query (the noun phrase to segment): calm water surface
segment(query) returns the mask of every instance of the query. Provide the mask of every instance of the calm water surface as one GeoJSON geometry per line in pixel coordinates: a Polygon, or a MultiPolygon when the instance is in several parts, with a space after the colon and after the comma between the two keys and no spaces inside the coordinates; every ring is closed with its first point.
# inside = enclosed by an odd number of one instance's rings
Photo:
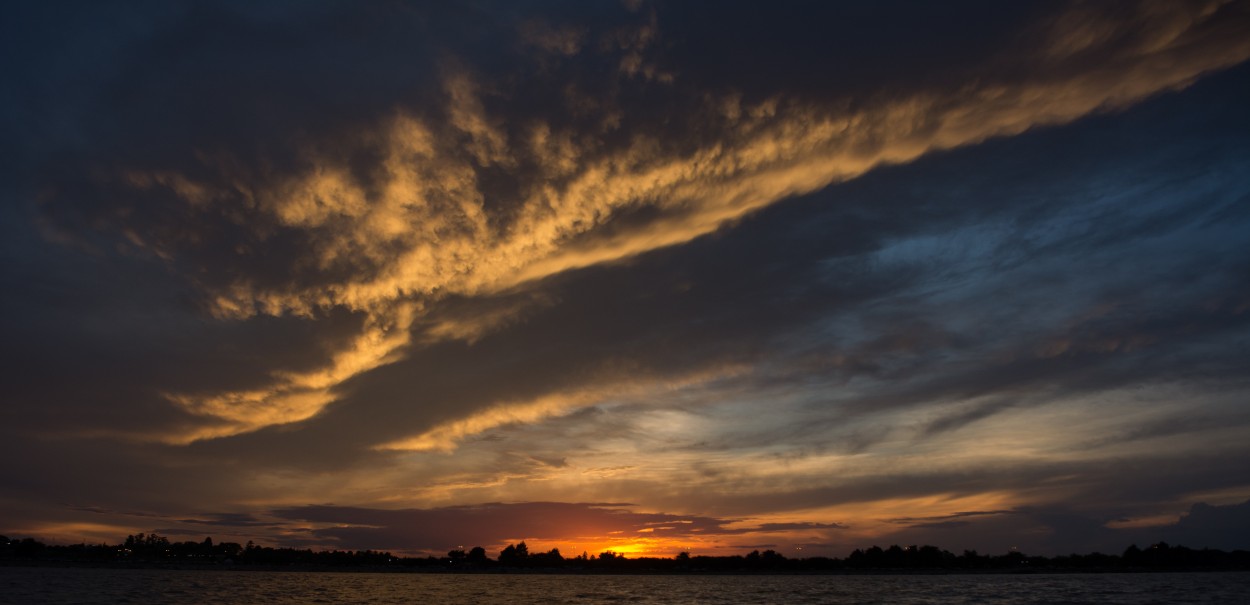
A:
{"type": "Polygon", "coordinates": [[[269,605],[318,603],[418,604],[529,603],[674,603],[678,604],[819,603],[888,603],[894,605],[922,603],[998,604],[1003,603],[1136,604],[1213,603],[1250,604],[1250,572],[1224,573],[1062,575],[859,576],[668,576],[375,574],[355,573],[75,569],[43,568],[0,568],[0,603],[27,604],[127,604],[194,603],[242,605],[269,605]]]}

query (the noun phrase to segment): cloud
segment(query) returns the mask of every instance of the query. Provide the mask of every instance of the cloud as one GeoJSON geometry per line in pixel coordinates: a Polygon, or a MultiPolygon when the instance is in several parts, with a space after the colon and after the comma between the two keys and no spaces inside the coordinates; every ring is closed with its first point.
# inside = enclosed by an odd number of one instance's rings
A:
{"type": "Polygon", "coordinates": [[[1096,552],[1117,553],[1130,544],[1146,545],[1163,541],[1192,548],[1244,549],[1247,540],[1248,504],[1210,505],[1199,501],[1173,522],[1143,526],[1118,526],[1110,523],[1105,513],[1076,510],[1063,505],[1029,507],[1013,510],[950,515],[957,520],[909,523],[908,528],[889,538],[905,542],[927,542],[949,544],[952,539],[971,544],[991,542],[985,536],[998,533],[1002,544],[1011,543],[1030,553],[1045,552],[1058,554],[1096,552]]]}
{"type": "Polygon", "coordinates": [[[956,520],[971,517],[978,517],[1008,514],[1015,512],[1011,510],[993,510],[991,511],[962,511],[939,516],[925,517],[903,517],[889,520],[892,522],[912,527],[935,528],[962,527],[968,522],[956,520]]]}
{"type": "Polygon", "coordinates": [[[846,526],[836,523],[824,523],[802,522],[800,523],[765,523],[761,524],[757,527],[747,528],[741,528],[737,531],[744,532],[778,532],[798,530],[821,529],[844,529],[846,526]]]}
{"type": "MultiPolygon", "coordinates": [[[[650,12],[613,33],[621,42],[598,52],[623,54],[628,65],[605,97],[625,121],[606,126],[609,136],[573,127],[561,115],[576,115],[580,96],[572,95],[546,113],[508,113],[508,104],[521,91],[477,62],[474,53],[423,64],[435,67],[437,87],[419,96],[420,101],[338,118],[337,126],[293,138],[289,117],[257,132],[282,153],[238,155],[239,148],[212,131],[196,131],[191,146],[164,157],[124,151],[55,167],[57,177],[79,172],[47,197],[42,210],[50,225],[72,237],[98,238],[96,225],[132,246],[188,270],[214,315],[241,320],[258,314],[312,317],[340,308],[365,315],[358,335],[313,370],[274,372],[266,385],[211,394],[170,392],[169,401],[211,422],[194,431],[159,436],[177,442],[216,437],[309,419],[335,400],[335,389],[347,379],[391,362],[411,346],[410,332],[429,303],[449,295],[491,295],[571,270],[609,262],[698,238],[765,206],[859,176],[879,165],[908,162],[929,153],[1121,108],[1163,91],[1182,88],[1206,72],[1225,68],[1250,57],[1250,47],[1232,24],[1243,17],[1236,6],[1140,6],[1130,17],[1081,6],[1030,33],[1038,48],[1015,48],[984,75],[970,75],[959,85],[884,92],[868,90],[822,99],[773,92],[748,101],[716,89],[707,91],[708,104],[668,117],[685,124],[678,133],[653,130],[649,111],[631,104],[632,75],[650,69],[640,52],[664,54],[651,41],[667,35],[663,19],[650,12]],[[1030,78],[996,76],[1007,71],[1030,78]]],[[[194,36],[153,42],[174,49],[173,65],[196,72],[206,51],[220,44],[219,31],[192,29],[194,36]]],[[[292,93],[314,83],[298,73],[276,88],[244,72],[233,84],[296,108],[292,93]]],[[[176,121],[201,111],[212,125],[239,114],[233,101],[217,109],[180,94],[172,99],[176,121]]],[[[211,15],[222,31],[272,25],[225,9],[211,15]]],[[[305,15],[296,36],[307,36],[330,17],[315,12],[305,15]]],[[[141,138],[162,137],[124,114],[117,116],[141,138]]],[[[179,72],[185,93],[200,88],[179,72]]],[[[254,45],[259,32],[247,32],[243,44],[254,45]]],[[[360,41],[334,40],[350,48],[360,41]]]]}
{"type": "MultiPolygon", "coordinates": [[[[467,502],[637,502],[626,509],[720,522],[735,542],[851,545],[872,535],[959,535],[1006,547],[1035,531],[1033,543],[1062,551],[1089,536],[1123,537],[1090,529],[1118,518],[1140,524],[1171,516],[1196,501],[1244,499],[1241,474],[1226,461],[1245,459],[1246,8],[1241,3],[1105,6],[995,2],[943,7],[807,6],[803,17],[727,2],[709,19],[704,10],[656,2],[638,7],[311,5],[277,12],[262,5],[163,5],[159,11],[51,11],[32,6],[0,45],[28,58],[13,70],[19,84],[0,101],[11,203],[0,204],[6,405],[0,408],[0,471],[14,528],[73,536],[74,515],[91,514],[91,537],[149,521],[122,512],[44,511],[62,501],[104,511],[151,511],[201,533],[209,523],[275,523],[266,512],[328,500],[419,517],[467,502]],[[1032,511],[958,517],[961,511],[1032,511]]],[[[332,544],[333,521],[211,527],[268,543],[332,544]]],[[[655,536],[664,524],[610,530],[655,536]]]]}
{"type": "Polygon", "coordinates": [[[281,523],[263,521],[250,514],[242,513],[218,513],[206,515],[202,518],[178,519],[182,523],[197,525],[220,526],[235,528],[244,527],[279,527],[281,523]]]}
{"type": "Polygon", "coordinates": [[[838,523],[767,523],[744,526],[740,520],[662,513],[642,513],[631,510],[631,505],[616,503],[520,502],[424,509],[385,510],[332,506],[306,506],[275,510],[273,515],[298,521],[333,525],[312,531],[316,535],[335,540],[345,548],[355,548],[367,543],[383,548],[409,551],[446,549],[460,544],[493,546],[521,540],[552,542],[607,542],[612,535],[623,540],[640,537],[652,540],[676,541],[714,538],[735,535],[812,530],[842,529],[838,523]]]}
{"type": "Polygon", "coordinates": [[[482,411],[454,421],[436,426],[419,435],[377,445],[377,449],[407,451],[453,451],[461,440],[502,426],[537,422],[583,408],[614,401],[645,398],[663,398],[686,386],[704,383],[734,374],[739,369],[730,367],[709,373],[702,373],[665,381],[642,381],[635,373],[628,382],[596,381],[592,388],[570,393],[566,392],[545,396],[533,401],[497,403],[482,411]]]}
{"type": "Polygon", "coordinates": [[[1212,505],[1200,502],[1195,504],[1172,525],[1163,527],[1149,533],[1161,537],[1175,545],[1182,545],[1194,548],[1245,549],[1250,540],[1250,500],[1238,504],[1212,505]]]}

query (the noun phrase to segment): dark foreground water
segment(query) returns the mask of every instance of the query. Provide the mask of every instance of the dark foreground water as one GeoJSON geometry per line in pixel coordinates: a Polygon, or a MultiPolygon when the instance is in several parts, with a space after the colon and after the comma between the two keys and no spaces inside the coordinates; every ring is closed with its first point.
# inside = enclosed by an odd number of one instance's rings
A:
{"type": "Polygon", "coordinates": [[[814,604],[887,603],[894,605],[921,603],[1015,604],[1019,603],[1160,604],[1193,603],[1250,604],[1250,572],[1222,573],[1059,575],[827,576],[501,575],[380,574],[356,573],[142,570],[55,568],[0,568],[0,603],[27,604],[56,603],[106,604],[215,603],[235,605],[270,605],[316,603],[422,604],[527,603],[682,603],[737,604],[757,603],[814,604]]]}

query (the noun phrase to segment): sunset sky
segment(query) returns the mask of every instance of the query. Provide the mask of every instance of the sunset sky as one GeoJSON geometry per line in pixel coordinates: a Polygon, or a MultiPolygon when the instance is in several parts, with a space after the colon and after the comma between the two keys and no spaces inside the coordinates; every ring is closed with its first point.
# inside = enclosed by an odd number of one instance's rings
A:
{"type": "Polygon", "coordinates": [[[1250,547],[1250,1],[1008,2],[376,1],[352,2],[23,2],[0,20],[6,77],[0,98],[0,281],[0,534],[59,543],[118,542],[128,534],[419,554],[527,541],[531,551],[729,554],[772,548],[787,556],[845,555],[858,546],[929,543],[955,551],[1110,552],[1162,540],[1194,547],[1250,547]]]}

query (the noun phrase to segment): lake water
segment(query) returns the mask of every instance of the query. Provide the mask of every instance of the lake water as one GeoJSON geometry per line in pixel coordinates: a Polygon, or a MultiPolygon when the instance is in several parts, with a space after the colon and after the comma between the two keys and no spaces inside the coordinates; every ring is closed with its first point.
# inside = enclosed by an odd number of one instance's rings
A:
{"type": "Polygon", "coordinates": [[[535,603],[624,603],[725,604],[774,603],[797,604],[887,603],[894,605],[925,603],[1008,604],[1030,603],[1105,604],[1250,603],[1250,572],[1155,574],[868,576],[746,576],[458,575],[387,573],[256,572],[250,571],[41,568],[0,568],[0,604],[123,604],[192,603],[242,605],[268,605],[322,603],[414,604],[535,603]]]}

